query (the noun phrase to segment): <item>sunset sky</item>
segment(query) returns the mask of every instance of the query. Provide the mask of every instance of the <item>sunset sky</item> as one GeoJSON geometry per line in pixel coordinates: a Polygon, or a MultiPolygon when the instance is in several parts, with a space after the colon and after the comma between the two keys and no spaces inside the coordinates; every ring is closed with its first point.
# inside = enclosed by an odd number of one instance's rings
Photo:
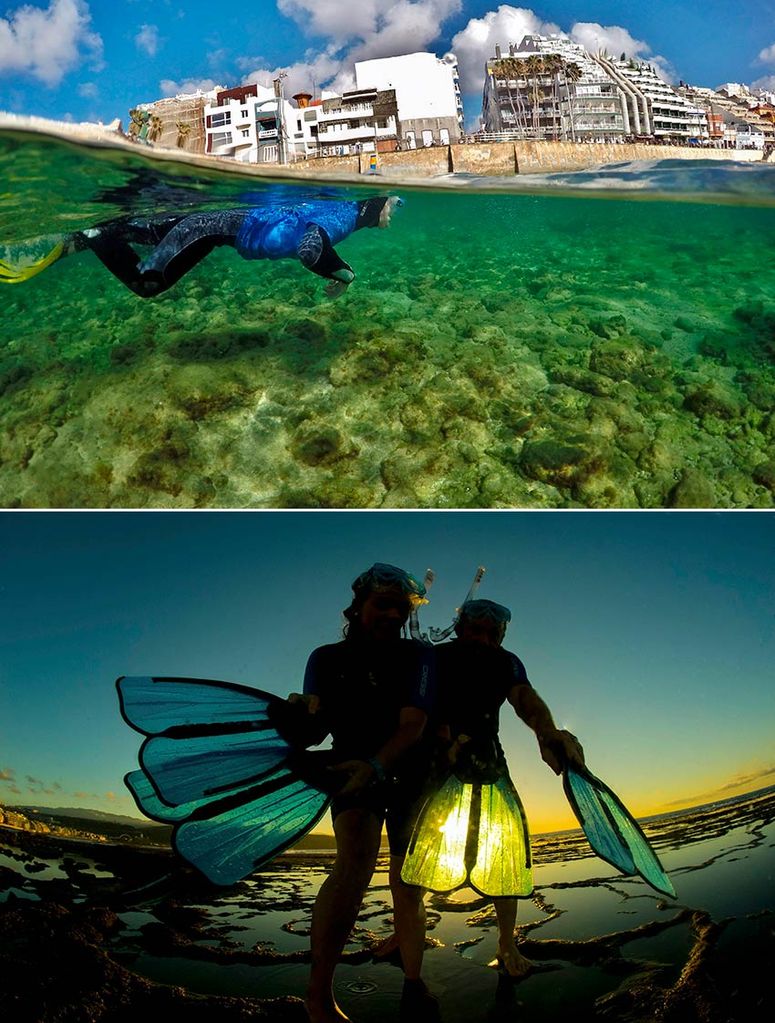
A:
{"type": "MultiPolygon", "coordinates": [[[[446,626],[465,594],[478,563],[488,568],[479,595],[507,604],[514,614],[505,645],[522,656],[531,679],[562,725],[581,737],[591,769],[609,783],[638,815],[719,799],[775,782],[775,578],[775,517],[767,513],[466,512],[0,513],[0,804],[82,807],[138,815],[121,778],[135,767],[140,738],[120,719],[114,683],[121,674],[169,674],[216,678],[254,685],[283,695],[300,688],[307,656],[315,646],[338,640],[353,577],[375,561],[388,561],[420,575],[431,565],[437,574],[422,625],[446,626]]],[[[559,782],[541,761],[531,732],[505,707],[501,717],[501,737],[534,833],[573,825],[559,782]]]]}

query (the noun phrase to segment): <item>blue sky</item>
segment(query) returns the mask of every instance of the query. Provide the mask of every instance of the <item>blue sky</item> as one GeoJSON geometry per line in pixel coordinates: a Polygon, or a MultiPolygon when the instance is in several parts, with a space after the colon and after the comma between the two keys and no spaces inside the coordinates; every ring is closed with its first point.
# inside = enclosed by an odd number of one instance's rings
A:
{"type": "Polygon", "coordinates": [[[290,91],[329,84],[342,89],[351,85],[353,60],[424,49],[442,54],[452,48],[459,57],[467,118],[470,124],[480,111],[482,67],[496,42],[519,41],[523,32],[561,30],[592,46],[651,60],[670,78],[712,87],[728,81],[768,83],[775,90],[775,0],[568,0],[547,0],[525,7],[478,0],[360,0],[356,5],[337,0],[266,0],[218,6],[202,0],[35,0],[0,4],[0,109],[63,119],[110,121],[117,116],[126,124],[131,106],[200,86],[233,85],[256,80],[269,81],[278,68],[290,68],[290,91]]]}
{"type": "MultiPolygon", "coordinates": [[[[114,681],[121,674],[178,674],[243,682],[284,695],[300,688],[307,656],[315,646],[338,640],[353,577],[376,560],[394,563],[420,575],[430,566],[438,573],[422,625],[448,625],[479,563],[488,568],[479,595],[508,604],[514,613],[506,644],[523,658],[530,677],[562,725],[581,737],[591,766],[639,813],[649,813],[724,797],[775,782],[775,629],[775,516],[767,513],[446,512],[58,513],[5,512],[0,517],[0,802],[136,812],[121,778],[135,767],[140,738],[119,717],[114,681]]],[[[541,763],[532,733],[506,707],[500,734],[535,831],[573,823],[556,777],[541,763]]]]}

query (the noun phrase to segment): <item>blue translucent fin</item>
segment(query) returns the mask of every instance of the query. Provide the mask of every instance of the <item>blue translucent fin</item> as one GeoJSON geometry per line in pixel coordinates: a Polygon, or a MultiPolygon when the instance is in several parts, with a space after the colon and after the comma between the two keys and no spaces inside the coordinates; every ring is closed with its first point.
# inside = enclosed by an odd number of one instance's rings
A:
{"type": "Polygon", "coordinates": [[[287,768],[281,768],[251,790],[249,802],[242,802],[248,792],[239,792],[235,799],[224,798],[208,804],[193,813],[188,820],[176,828],[173,843],[178,852],[216,884],[230,885],[251,873],[295,843],[314,826],[327,810],[329,795],[312,787],[287,768]]]}
{"type": "Polygon", "coordinates": [[[562,778],[567,798],[594,852],[624,874],[630,876],[637,874],[658,892],[675,898],[675,890],[654,851],[639,825],[612,790],[585,768],[577,769],[566,767],[562,778]]]}
{"type": "Polygon", "coordinates": [[[268,715],[271,704],[279,700],[277,696],[243,686],[218,681],[167,677],[122,677],[117,682],[122,715],[132,727],[146,735],[165,735],[188,738],[203,734],[233,732],[258,732],[272,727],[268,715]]]}
{"type": "Polygon", "coordinates": [[[117,680],[122,715],[129,724],[147,736],[139,754],[142,770],[127,774],[125,781],[141,811],[152,819],[173,825],[173,847],[216,884],[232,884],[293,844],[320,819],[328,804],[333,786],[342,784],[341,776],[325,773],[333,755],[329,751],[309,754],[288,742],[307,712],[269,693],[223,682],[160,677],[127,677],[117,680]]]}

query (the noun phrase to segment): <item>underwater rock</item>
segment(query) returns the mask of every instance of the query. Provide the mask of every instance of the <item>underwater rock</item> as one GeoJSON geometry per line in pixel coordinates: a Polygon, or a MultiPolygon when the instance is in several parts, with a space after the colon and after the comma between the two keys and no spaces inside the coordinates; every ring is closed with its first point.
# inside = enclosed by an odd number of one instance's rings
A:
{"type": "Polygon", "coordinates": [[[347,440],[341,432],[334,427],[319,423],[305,422],[296,431],[291,439],[290,450],[296,459],[310,466],[330,465],[344,458],[357,456],[358,450],[352,442],[347,440]]]}
{"type": "Polygon", "coordinates": [[[771,459],[756,466],[753,471],[753,479],[758,483],[768,488],[770,491],[775,492],[775,459],[771,459]]]}
{"type": "Polygon", "coordinates": [[[605,319],[591,320],[588,327],[593,333],[602,338],[609,339],[619,337],[627,332],[627,321],[623,315],[615,315],[605,319]]]}
{"type": "Polygon", "coordinates": [[[238,328],[234,327],[217,333],[213,331],[177,334],[172,333],[167,351],[173,359],[185,362],[202,361],[211,361],[236,357],[256,349],[263,349],[271,342],[271,336],[267,331],[250,328],[238,328]]]}
{"type": "Polygon", "coordinates": [[[686,469],[669,496],[669,506],[675,508],[716,508],[716,496],[714,486],[708,478],[696,469],[686,469]]]}
{"type": "Polygon", "coordinates": [[[632,377],[635,371],[641,367],[643,360],[643,353],[641,348],[630,340],[616,340],[594,342],[589,359],[589,369],[617,381],[627,380],[632,377]]]}
{"type": "Polygon", "coordinates": [[[579,483],[600,469],[605,464],[605,459],[600,449],[593,438],[578,435],[569,438],[563,442],[550,439],[540,440],[527,440],[522,449],[519,459],[520,468],[525,475],[540,482],[550,483],[560,487],[571,487],[579,483]]]}
{"type": "Polygon", "coordinates": [[[723,385],[720,381],[714,379],[688,390],[684,399],[684,407],[700,417],[713,416],[724,419],[733,419],[740,415],[740,402],[736,393],[723,385]]]}

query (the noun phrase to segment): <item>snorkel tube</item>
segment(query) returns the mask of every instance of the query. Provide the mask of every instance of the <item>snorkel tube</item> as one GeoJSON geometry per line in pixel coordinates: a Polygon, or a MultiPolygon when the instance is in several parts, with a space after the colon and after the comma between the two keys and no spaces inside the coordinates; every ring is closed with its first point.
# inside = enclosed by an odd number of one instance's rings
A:
{"type": "Polygon", "coordinates": [[[432,643],[439,643],[446,639],[454,630],[459,621],[461,612],[464,605],[469,601],[473,600],[486,570],[483,566],[479,566],[476,571],[473,581],[465,598],[460,607],[456,609],[456,613],[451,624],[446,629],[438,629],[431,627],[429,630],[430,639],[432,643]]]}

